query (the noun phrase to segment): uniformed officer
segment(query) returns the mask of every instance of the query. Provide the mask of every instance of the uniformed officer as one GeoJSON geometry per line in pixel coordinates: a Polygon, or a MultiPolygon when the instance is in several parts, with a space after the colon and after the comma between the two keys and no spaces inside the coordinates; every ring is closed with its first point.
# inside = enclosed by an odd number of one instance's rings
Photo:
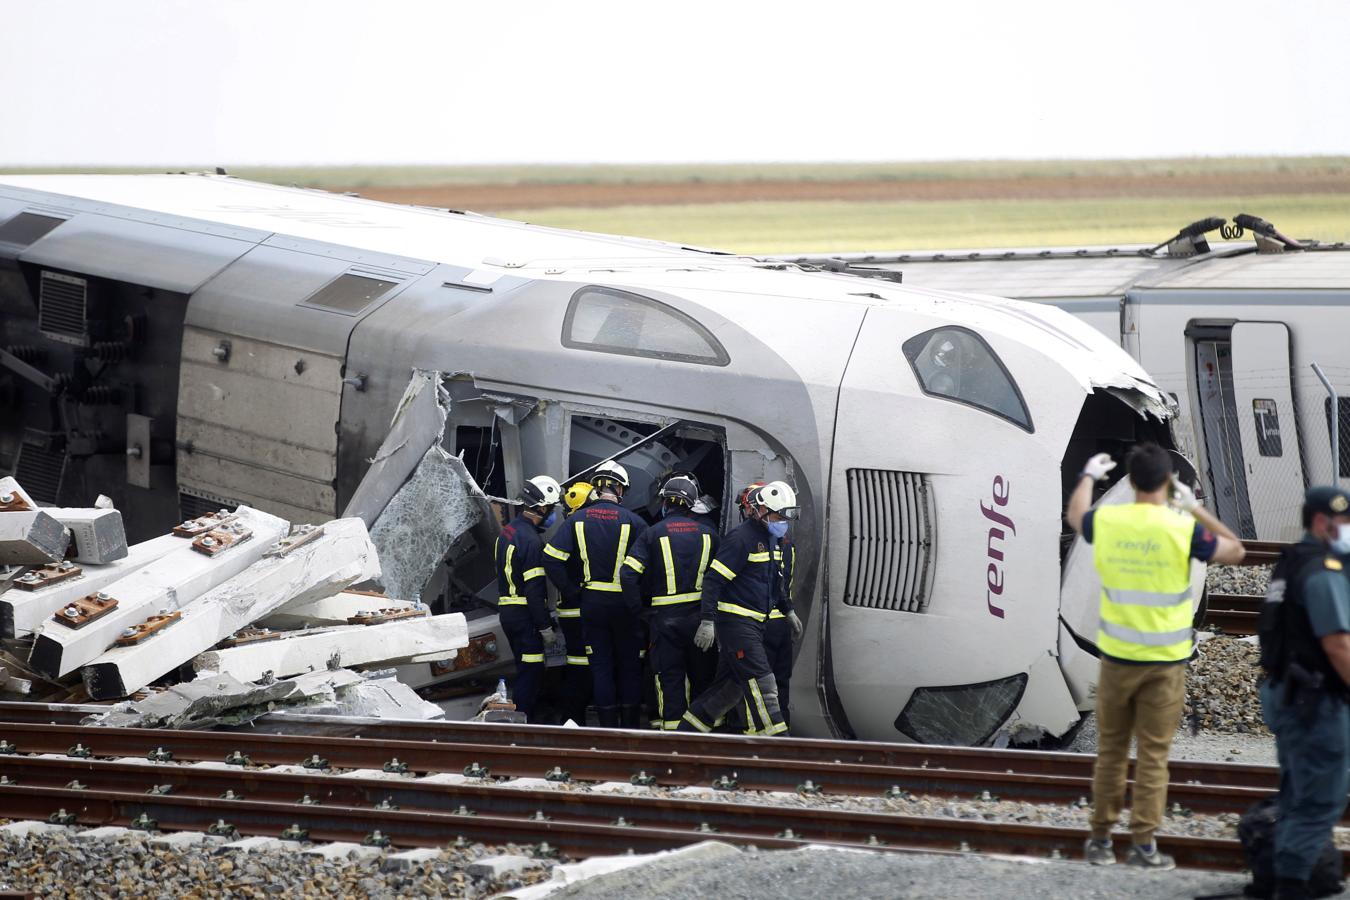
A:
{"type": "MultiPolygon", "coordinates": [[[[550,579],[558,588],[569,608],[579,608],[597,714],[601,727],[640,727],[642,686],[642,644],[640,609],[633,609],[625,602],[621,580],[622,566],[632,544],[647,527],[641,518],[619,504],[629,481],[625,468],[608,460],[597,466],[590,477],[595,489],[595,501],[569,517],[545,548],[545,567],[550,579]]],[[[577,648],[569,646],[569,660],[577,648]]]]}
{"type": "Polygon", "coordinates": [[[516,675],[513,688],[515,706],[532,722],[545,666],[545,648],[556,642],[556,634],[548,611],[541,531],[551,526],[556,519],[555,508],[561,497],[561,490],[557,481],[547,476],[537,476],[524,483],[520,500],[523,506],[521,513],[503,528],[496,540],[494,556],[497,570],[499,620],[507,637],[516,661],[516,675]]]}
{"type": "Polygon", "coordinates": [[[1310,898],[1308,879],[1345,807],[1350,766],[1350,594],[1343,558],[1350,553],[1350,495],[1337,487],[1314,487],[1306,493],[1302,513],[1304,540],[1285,549],[1274,569],[1259,621],[1262,666],[1268,675],[1259,689],[1265,721],[1276,737],[1280,774],[1274,860],[1276,898],[1310,898]]]}
{"type": "MultiPolygon", "coordinates": [[[[758,734],[781,734],[786,730],[778,700],[777,685],[764,649],[764,625],[776,600],[786,596],[777,586],[782,574],[773,557],[778,541],[787,534],[789,519],[797,515],[796,495],[787,483],[775,480],[754,491],[748,498],[753,516],[728,534],[723,540],[705,578],[701,603],[701,620],[694,639],[697,646],[707,650],[716,639],[719,649],[717,676],[712,686],[691,703],[678,730],[707,732],[743,698],[749,706],[750,730],[758,734]]],[[[800,634],[801,623],[793,613],[785,613],[794,633],[800,634]]]]}
{"type": "Polygon", "coordinates": [[[1170,747],[1184,706],[1186,664],[1192,654],[1191,558],[1231,565],[1241,561],[1245,552],[1239,539],[1226,526],[1200,506],[1193,492],[1175,478],[1170,455],[1156,444],[1144,443],[1133,448],[1126,463],[1135,502],[1091,508],[1094,481],[1103,480],[1116,465],[1106,452],[1089,458],[1066,508],[1066,520],[1090,543],[1101,586],[1096,644],[1101,656],[1096,695],[1098,753],[1094,768],[1091,836],[1085,844],[1085,859],[1096,866],[1117,862],[1110,837],[1123,805],[1131,737],[1136,742],[1137,758],[1130,819],[1132,842],[1126,864],[1151,869],[1173,869],[1175,860],[1158,850],[1154,837],[1165,810],[1170,747]]]}
{"type": "MultiPolygon", "coordinates": [[[[586,711],[592,700],[592,681],[581,623],[581,613],[578,595],[564,596],[560,597],[556,610],[566,649],[561,702],[564,720],[569,719],[581,725],[585,724],[586,711]]],[[[563,499],[570,515],[594,502],[594,487],[588,482],[576,481],[564,490],[563,499]]]]}
{"type": "Polygon", "coordinates": [[[792,668],[793,637],[801,630],[800,625],[794,627],[789,616],[795,616],[793,603],[792,584],[795,572],[796,552],[792,537],[789,533],[782,538],[774,552],[774,561],[779,565],[781,574],[778,584],[780,596],[776,598],[765,627],[765,650],[778,687],[779,701],[785,723],[790,727],[790,683],[792,668]]]}
{"type": "Polygon", "coordinates": [[[703,660],[711,655],[693,645],[699,622],[701,593],[705,573],[719,544],[716,531],[692,517],[692,506],[699,501],[699,487],[691,477],[680,475],[669,478],[658,493],[662,500],[662,521],[647,529],[634,543],[626,559],[621,581],[630,607],[648,607],[652,667],[656,694],[656,714],[663,730],[676,730],[691,697],[700,693],[711,682],[709,667],[703,660]]]}

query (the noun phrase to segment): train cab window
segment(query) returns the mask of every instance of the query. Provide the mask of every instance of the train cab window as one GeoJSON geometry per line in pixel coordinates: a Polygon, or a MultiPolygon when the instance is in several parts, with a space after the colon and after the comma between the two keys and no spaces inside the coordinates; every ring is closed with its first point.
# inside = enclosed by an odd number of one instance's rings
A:
{"type": "Polygon", "coordinates": [[[584,287],[573,295],[564,320],[562,342],[567,347],[632,356],[723,366],[729,363],[729,354],[706,328],[684,313],[660,302],[628,292],[608,288],[584,287]]]}
{"type": "Polygon", "coordinates": [[[905,341],[902,348],[925,394],[946,398],[984,410],[1007,420],[1029,432],[1035,430],[1019,389],[1000,359],[977,333],[962,327],[945,327],[917,335],[905,341]]]}

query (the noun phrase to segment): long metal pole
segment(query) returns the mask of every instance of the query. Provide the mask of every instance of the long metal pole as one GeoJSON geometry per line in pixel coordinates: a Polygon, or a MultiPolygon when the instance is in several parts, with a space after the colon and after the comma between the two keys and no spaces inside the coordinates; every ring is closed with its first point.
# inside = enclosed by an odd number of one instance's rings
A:
{"type": "Polygon", "coordinates": [[[1339,398],[1335,388],[1327,378],[1318,364],[1314,362],[1311,367],[1321,382],[1331,398],[1331,413],[1329,417],[1329,425],[1331,449],[1331,467],[1332,476],[1330,484],[1334,486],[1339,484],[1339,398]]]}

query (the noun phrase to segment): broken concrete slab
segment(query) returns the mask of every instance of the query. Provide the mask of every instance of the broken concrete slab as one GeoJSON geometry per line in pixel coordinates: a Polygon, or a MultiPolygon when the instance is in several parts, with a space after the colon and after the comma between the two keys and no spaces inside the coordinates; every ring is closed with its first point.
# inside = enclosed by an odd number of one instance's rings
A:
{"type": "Polygon", "coordinates": [[[379,574],[377,555],[361,519],[349,518],[331,521],[309,533],[317,535],[289,549],[270,551],[268,556],[183,607],[181,617],[172,627],[171,645],[152,639],[130,646],[112,646],[83,668],[84,684],[94,700],[126,696],[274,610],[297,599],[303,605],[379,574]]]}
{"type": "Polygon", "coordinates": [[[153,836],[150,840],[150,846],[174,849],[183,849],[204,844],[223,844],[227,840],[223,836],[213,835],[202,832],[183,831],[153,836]]]}
{"type": "Polygon", "coordinates": [[[334,666],[352,666],[427,661],[451,657],[468,643],[467,625],[462,614],[455,613],[369,626],[354,625],[289,633],[276,640],[202,653],[192,661],[196,670],[228,673],[242,680],[256,680],[268,672],[277,677],[290,676],[334,666]]]}
{"type": "Polygon", "coordinates": [[[74,600],[97,592],[160,558],[172,550],[183,548],[183,539],[170,534],[132,545],[125,557],[107,565],[81,566],[82,573],[74,578],[29,591],[16,584],[0,595],[0,638],[20,637],[34,631],[46,620],[74,600]]]}
{"type": "Polygon", "coordinates": [[[76,833],[72,838],[78,842],[100,842],[130,838],[143,842],[149,836],[146,832],[133,830],[125,827],[117,826],[99,826],[76,833]]]}
{"type": "Polygon", "coordinates": [[[518,855],[500,855],[480,859],[470,864],[467,870],[470,877],[494,880],[500,880],[544,864],[540,860],[518,855]]]}
{"type": "Polygon", "coordinates": [[[304,676],[260,685],[243,683],[227,675],[214,675],[177,685],[137,702],[122,704],[105,713],[84,719],[82,724],[110,727],[130,727],[187,729],[245,724],[282,706],[331,703],[338,690],[359,683],[362,679],[360,674],[344,670],[311,673],[304,676]]]}
{"type": "MultiPolygon", "coordinates": [[[[364,678],[357,683],[337,688],[334,703],[307,707],[295,712],[310,715],[329,715],[378,719],[392,718],[418,720],[442,719],[445,715],[439,706],[422,699],[410,688],[396,680],[393,669],[375,673],[366,673],[364,678]]],[[[289,714],[283,710],[275,713],[275,719],[284,720],[289,714]]]]}
{"type": "Polygon", "coordinates": [[[294,629],[348,624],[349,619],[361,613],[374,609],[412,609],[418,604],[360,592],[342,591],[331,596],[315,599],[303,599],[289,602],[259,621],[269,628],[294,629]]]}
{"type": "Polygon", "coordinates": [[[64,558],[69,542],[69,535],[64,526],[44,510],[26,510],[10,512],[0,512],[0,565],[41,565],[64,558]]]}
{"type": "MultiPolygon", "coordinates": [[[[354,842],[332,842],[309,847],[302,851],[303,855],[317,858],[332,862],[346,862],[352,859],[358,851],[363,849],[362,845],[354,842]]],[[[375,855],[379,855],[378,849],[375,848],[375,855]]]]}
{"type": "MultiPolygon", "coordinates": [[[[236,532],[213,531],[194,540],[182,539],[182,546],[146,566],[107,586],[103,591],[118,603],[113,610],[75,629],[52,621],[44,622],[35,641],[29,661],[39,673],[60,678],[95,659],[129,629],[140,626],[148,617],[163,611],[171,615],[207,591],[218,586],[259,560],[288,530],[287,521],[247,506],[240,506],[235,524],[244,530],[236,532]]],[[[172,624],[161,632],[145,638],[145,642],[163,641],[165,633],[172,633],[172,624]]]]}
{"type": "Polygon", "coordinates": [[[23,838],[67,832],[69,829],[65,826],[44,822],[25,820],[10,823],[0,827],[0,834],[15,838],[23,838]]]}
{"type": "Polygon", "coordinates": [[[70,531],[71,544],[65,557],[79,563],[98,564],[107,564],[126,557],[129,551],[121,513],[115,509],[85,508],[46,508],[45,511],[70,531]]]}

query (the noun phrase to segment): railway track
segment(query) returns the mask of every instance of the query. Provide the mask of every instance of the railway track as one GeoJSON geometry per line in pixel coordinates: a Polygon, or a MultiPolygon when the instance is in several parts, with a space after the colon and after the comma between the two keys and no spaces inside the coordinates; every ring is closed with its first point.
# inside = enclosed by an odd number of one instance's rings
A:
{"type": "MultiPolygon", "coordinates": [[[[1076,856],[1083,834],[1079,829],[907,815],[903,792],[1071,803],[1090,793],[1090,756],[877,744],[446,723],[382,723],[358,737],[323,734],[342,721],[310,716],[308,735],[114,729],[8,721],[0,730],[14,750],[0,757],[0,807],[3,817],[45,818],[63,809],[81,824],[128,824],[144,813],[162,829],[201,829],[221,818],[242,834],[277,835],[294,825],[316,840],[361,840],[377,828],[398,846],[441,846],[457,837],[484,842],[548,843],[573,856],[675,847],[717,834],[722,840],[771,848],[812,842],[900,850],[933,850],[1076,856]],[[736,782],[739,789],[801,790],[878,797],[891,790],[896,811],[870,812],[813,803],[797,806],[691,798],[644,790],[613,794],[574,783],[581,781],[627,782],[642,774],[668,787],[736,782]],[[365,769],[360,773],[331,774],[298,766],[317,751],[330,769],[365,769]],[[432,777],[392,776],[379,772],[396,758],[414,773],[432,773],[432,777]],[[555,768],[566,770],[573,784],[549,785],[541,779],[555,768]],[[422,733],[416,741],[373,734],[402,728],[422,733]],[[144,756],[159,748],[172,754],[174,763],[148,762],[144,756]],[[249,766],[224,766],[223,759],[236,751],[248,757],[249,766]],[[533,777],[540,782],[498,782],[500,776],[533,777]],[[464,779],[463,769],[491,774],[464,779]]],[[[1198,812],[1241,811],[1274,788],[1275,771],[1265,766],[1176,764],[1171,800],[1198,812]]],[[[1236,841],[1163,836],[1162,845],[1188,867],[1234,870],[1243,865],[1236,841]]],[[[7,708],[0,719],[20,717],[7,708]]]]}
{"type": "Polygon", "coordinates": [[[1204,623],[1211,627],[1217,628],[1230,635],[1250,636],[1256,633],[1260,606],[1264,599],[1262,595],[1253,595],[1209,593],[1204,623]]]}
{"type": "Polygon", "coordinates": [[[1289,542],[1244,540],[1243,544],[1246,550],[1246,555],[1241,565],[1248,566],[1268,565],[1276,562],[1283,548],[1288,545],[1289,542]]]}

